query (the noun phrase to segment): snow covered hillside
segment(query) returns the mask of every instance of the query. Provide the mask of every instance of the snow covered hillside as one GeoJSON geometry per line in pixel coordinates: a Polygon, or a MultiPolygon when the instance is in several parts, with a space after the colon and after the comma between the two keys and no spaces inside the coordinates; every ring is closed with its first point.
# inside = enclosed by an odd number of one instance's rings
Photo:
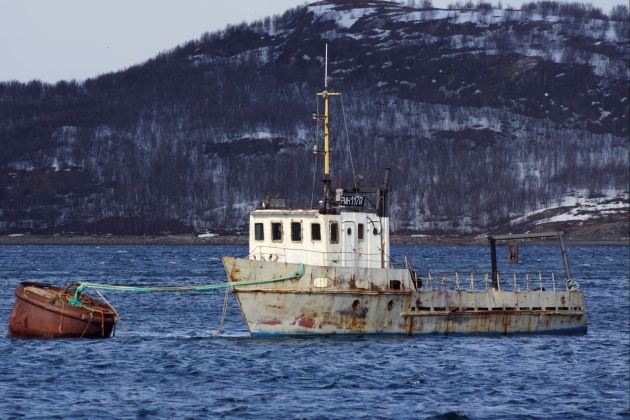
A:
{"type": "Polygon", "coordinates": [[[56,84],[0,82],[0,233],[158,234],[169,232],[244,232],[250,211],[268,194],[286,196],[291,207],[311,206],[320,200],[321,161],[313,160],[312,149],[321,146],[321,128],[310,119],[319,106],[314,95],[323,89],[325,44],[329,46],[330,89],[344,93],[331,101],[332,176],[336,185],[348,186],[358,173],[365,176],[364,185],[379,185],[384,168],[390,167],[392,230],[411,234],[476,233],[553,228],[585,229],[593,224],[613,224],[618,237],[627,237],[629,160],[629,34],[628,7],[620,6],[609,15],[592,6],[551,1],[528,3],[517,9],[502,9],[483,2],[459,4],[448,10],[430,8],[430,2],[340,1],[315,2],[250,24],[231,25],[163,53],[140,65],[80,82],[64,81],[56,84]]]}

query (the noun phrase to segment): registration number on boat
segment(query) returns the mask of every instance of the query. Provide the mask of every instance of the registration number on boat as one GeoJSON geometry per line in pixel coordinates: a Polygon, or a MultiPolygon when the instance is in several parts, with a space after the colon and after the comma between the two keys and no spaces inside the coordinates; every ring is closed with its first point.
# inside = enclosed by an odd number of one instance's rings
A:
{"type": "Polygon", "coordinates": [[[340,204],[344,206],[363,206],[364,202],[364,196],[354,195],[342,195],[341,197],[340,204]]]}

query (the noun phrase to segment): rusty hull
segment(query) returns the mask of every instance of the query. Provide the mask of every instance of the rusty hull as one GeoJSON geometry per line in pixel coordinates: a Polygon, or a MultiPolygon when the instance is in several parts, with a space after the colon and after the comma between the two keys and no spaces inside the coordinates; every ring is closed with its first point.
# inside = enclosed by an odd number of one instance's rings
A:
{"type": "Polygon", "coordinates": [[[116,323],[116,315],[110,307],[101,301],[92,299],[83,293],[79,298],[84,307],[73,306],[68,304],[69,295],[66,290],[59,287],[33,282],[22,282],[15,288],[15,301],[10,320],[8,331],[8,335],[13,336],[36,338],[109,338],[116,323]]]}
{"type": "MultiPolygon", "coordinates": [[[[304,265],[304,274],[300,279],[232,287],[251,336],[338,334],[342,335],[363,334],[488,334],[492,335],[553,333],[558,334],[587,333],[587,320],[582,291],[534,291],[516,292],[498,291],[476,292],[454,291],[417,291],[407,269],[367,269],[347,267],[327,267],[304,265]],[[391,280],[400,280],[400,289],[390,289],[391,280]]],[[[223,261],[230,281],[251,281],[283,277],[299,272],[299,265],[225,257],[223,261]]]]}

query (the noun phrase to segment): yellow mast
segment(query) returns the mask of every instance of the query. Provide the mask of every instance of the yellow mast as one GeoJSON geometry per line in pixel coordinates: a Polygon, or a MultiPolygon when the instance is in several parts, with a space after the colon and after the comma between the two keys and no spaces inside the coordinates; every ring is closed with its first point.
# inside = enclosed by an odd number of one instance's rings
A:
{"type": "Polygon", "coordinates": [[[325,177],[324,182],[324,190],[325,208],[327,208],[329,199],[328,192],[330,181],[330,158],[329,135],[329,105],[328,100],[330,96],[340,96],[342,93],[328,92],[327,63],[327,44],[326,44],[325,67],[325,88],[323,92],[316,94],[324,98],[324,115],[317,115],[317,119],[324,121],[324,150],[319,152],[324,155],[324,173],[325,177]]]}
{"type": "Polygon", "coordinates": [[[329,92],[326,90],[323,91],[325,92],[317,93],[317,96],[322,96],[324,100],[324,115],[319,115],[320,119],[324,121],[324,148],[323,152],[324,156],[324,173],[328,179],[330,174],[329,145],[329,125],[328,121],[329,117],[328,110],[329,110],[328,99],[329,96],[340,96],[340,93],[329,92]]]}

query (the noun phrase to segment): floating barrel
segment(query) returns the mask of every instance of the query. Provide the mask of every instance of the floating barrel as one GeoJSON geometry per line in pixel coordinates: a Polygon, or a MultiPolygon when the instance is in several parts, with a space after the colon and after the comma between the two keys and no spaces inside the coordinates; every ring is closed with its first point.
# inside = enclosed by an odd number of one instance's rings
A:
{"type": "Polygon", "coordinates": [[[99,300],[93,299],[86,294],[81,294],[77,297],[81,305],[77,306],[69,304],[69,300],[74,294],[71,289],[75,290],[78,283],[72,282],[65,288],[34,282],[22,282],[15,288],[15,301],[10,320],[8,332],[10,336],[41,338],[109,338],[116,323],[116,313],[110,306],[99,300]]]}

